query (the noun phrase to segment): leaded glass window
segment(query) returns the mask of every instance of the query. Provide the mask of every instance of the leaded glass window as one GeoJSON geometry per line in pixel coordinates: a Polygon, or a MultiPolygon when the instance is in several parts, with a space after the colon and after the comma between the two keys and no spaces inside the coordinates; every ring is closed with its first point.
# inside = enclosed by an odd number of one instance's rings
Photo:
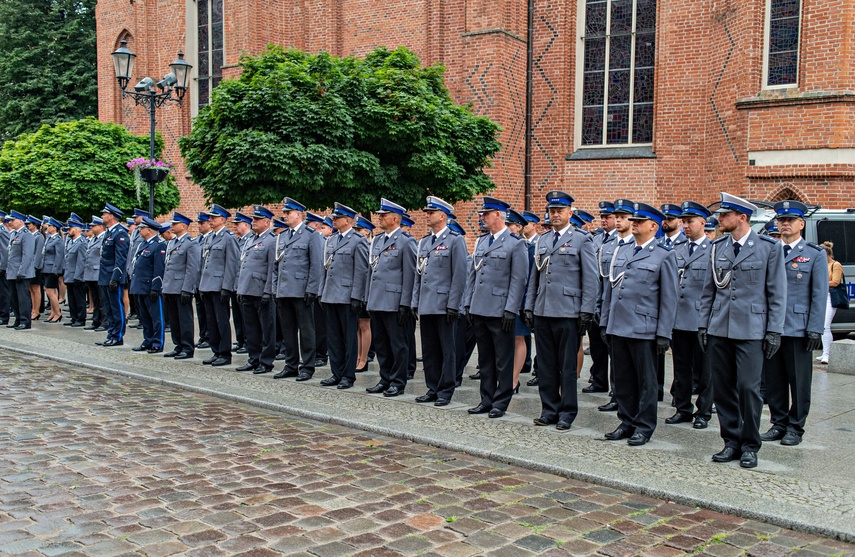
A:
{"type": "Polygon", "coordinates": [[[656,0],[585,0],[585,12],[582,99],[582,145],[587,146],[652,143],[655,43],[656,0]]]}
{"type": "Polygon", "coordinates": [[[767,66],[766,85],[770,87],[796,85],[798,77],[798,56],[800,25],[800,0],[769,0],[768,25],[767,66]]]}
{"type": "Polygon", "coordinates": [[[197,17],[198,81],[197,103],[199,108],[208,104],[212,89],[218,85],[222,77],[223,55],[223,0],[197,0],[197,17]]]}

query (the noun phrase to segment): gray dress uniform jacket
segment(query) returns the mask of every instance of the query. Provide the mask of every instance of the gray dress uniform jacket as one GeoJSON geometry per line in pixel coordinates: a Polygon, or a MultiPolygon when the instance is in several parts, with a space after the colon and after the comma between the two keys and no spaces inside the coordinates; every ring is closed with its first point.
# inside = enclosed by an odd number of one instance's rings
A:
{"type": "Polygon", "coordinates": [[[7,280],[14,280],[18,278],[35,278],[35,236],[24,227],[22,228],[11,233],[11,237],[8,252],[7,275],[7,280]]]}
{"type": "Polygon", "coordinates": [[[397,229],[388,240],[385,233],[374,237],[370,246],[369,265],[371,269],[366,309],[370,311],[397,312],[401,306],[411,307],[416,265],[416,240],[411,236],[404,235],[401,229],[397,229]]]}
{"type": "Polygon", "coordinates": [[[101,247],[104,239],[105,233],[101,233],[100,235],[90,238],[86,248],[84,274],[84,280],[87,282],[97,282],[99,278],[100,270],[101,247]]]}
{"type": "Polygon", "coordinates": [[[669,249],[674,249],[678,246],[682,245],[688,242],[687,236],[681,231],[669,244],[666,236],[663,236],[658,239],[659,244],[671,248],[669,249]]]}
{"type": "Polygon", "coordinates": [[[133,258],[137,253],[139,245],[144,241],[139,233],[139,229],[135,227],[134,232],[130,234],[129,241],[129,248],[127,256],[126,271],[126,277],[132,277],[132,268],[133,258]]]}
{"type": "Polygon", "coordinates": [[[69,241],[65,249],[64,258],[64,282],[69,285],[76,281],[84,281],[84,266],[86,246],[82,236],[74,240],[69,241]]]}
{"type": "Polygon", "coordinates": [[[676,257],[673,251],[654,241],[633,256],[635,245],[623,245],[613,257],[614,261],[611,277],[604,286],[605,291],[600,322],[600,327],[605,327],[608,334],[627,338],[653,340],[657,337],[670,338],[675,321],[677,304],[677,284],[676,257]]]}
{"type": "Polygon", "coordinates": [[[466,304],[469,314],[485,317],[502,317],[505,311],[517,314],[524,301],[526,284],[529,273],[529,263],[528,250],[524,241],[512,235],[506,228],[490,246],[489,242],[491,234],[483,235],[477,240],[473,254],[473,264],[468,272],[473,285],[466,304]]]}
{"type": "Polygon", "coordinates": [[[224,228],[217,233],[211,232],[207,238],[207,242],[202,247],[202,265],[199,292],[219,292],[223,290],[233,292],[240,263],[240,254],[237,239],[224,228]]]}
{"type": "Polygon", "coordinates": [[[273,295],[273,279],[275,271],[275,247],[276,237],[270,228],[258,236],[250,235],[246,242],[242,256],[239,278],[236,291],[238,295],[260,297],[266,294],[273,295]]]}
{"type": "Polygon", "coordinates": [[[535,263],[531,270],[525,305],[525,310],[533,310],[535,316],[563,318],[578,318],[581,312],[595,314],[597,306],[597,298],[599,290],[599,275],[597,269],[597,261],[592,237],[574,232],[571,226],[553,245],[554,233],[543,234],[535,245],[535,263]]]}
{"type": "Polygon", "coordinates": [[[809,331],[819,334],[823,332],[828,293],[828,267],[825,251],[814,244],[801,240],[784,259],[784,265],[787,281],[787,293],[783,336],[804,337],[809,331]]]}
{"type": "Polygon", "coordinates": [[[710,271],[710,263],[711,241],[705,237],[698,243],[691,256],[689,253],[690,241],[682,243],[673,250],[676,256],[678,280],[678,287],[677,314],[674,329],[682,331],[697,331],[700,327],[700,316],[701,296],[706,278],[710,271]]]}
{"type": "Polygon", "coordinates": [[[35,252],[34,261],[34,267],[38,270],[43,270],[44,258],[45,237],[38,231],[31,233],[34,239],[34,248],[35,252]]]}
{"type": "Polygon", "coordinates": [[[8,264],[9,247],[9,243],[11,236],[11,232],[0,222],[0,272],[5,272],[8,264]]]}
{"type": "Polygon", "coordinates": [[[162,293],[167,294],[195,293],[199,282],[201,255],[201,246],[186,233],[179,239],[172,239],[167,248],[162,293]]]}
{"type": "Polygon", "coordinates": [[[464,305],[468,272],[467,262],[469,257],[464,237],[446,228],[440,235],[436,242],[432,242],[432,234],[425,236],[417,245],[417,264],[411,305],[421,315],[445,315],[448,308],[461,311],[464,305]]]}
{"type": "Polygon", "coordinates": [[[732,239],[729,235],[716,240],[713,244],[711,259],[712,270],[707,274],[701,299],[700,316],[701,327],[706,327],[709,335],[739,340],[763,340],[767,332],[783,334],[787,284],[784,270],[782,246],[778,241],[766,236],[760,236],[752,230],[738,255],[734,256],[732,239]]]}
{"type": "Polygon", "coordinates": [[[58,234],[47,236],[43,249],[43,264],[42,269],[44,273],[49,274],[62,275],[64,263],[64,243],[62,237],[58,234]]]}
{"type": "Polygon", "coordinates": [[[366,302],[369,270],[368,255],[368,241],[354,229],[347,231],[346,237],[342,239],[341,234],[335,234],[329,237],[324,251],[324,264],[325,270],[321,298],[321,303],[338,304],[350,304],[352,299],[366,302]]]}
{"type": "Polygon", "coordinates": [[[276,245],[276,269],[274,277],[274,290],[276,298],[303,298],[306,293],[318,295],[320,290],[324,258],[324,240],[321,234],[302,223],[292,235],[290,230],[284,232],[277,236],[276,245]]]}

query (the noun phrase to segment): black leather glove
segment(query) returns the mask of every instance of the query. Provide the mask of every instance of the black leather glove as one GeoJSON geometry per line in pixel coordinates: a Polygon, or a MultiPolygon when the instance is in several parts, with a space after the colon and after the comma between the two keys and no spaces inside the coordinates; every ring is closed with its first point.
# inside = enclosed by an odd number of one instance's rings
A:
{"type": "Polygon", "coordinates": [[[25,277],[22,275],[18,275],[16,278],[16,282],[19,283],[23,281],[25,277]]]}
{"type": "Polygon", "coordinates": [[[418,309],[417,307],[412,307],[411,310],[411,314],[414,320],[417,321],[419,320],[418,309]]]}
{"type": "Polygon", "coordinates": [[[504,311],[501,325],[502,331],[507,332],[511,332],[515,329],[516,315],[514,312],[504,311]]]}
{"type": "Polygon", "coordinates": [[[311,307],[317,298],[317,295],[312,293],[306,292],[304,296],[304,303],[306,307],[311,307]]]}
{"type": "Polygon", "coordinates": [[[820,334],[815,332],[808,332],[805,347],[806,350],[810,352],[822,349],[822,339],[820,334]]]}
{"type": "Polygon", "coordinates": [[[399,306],[397,323],[400,325],[404,325],[409,317],[411,311],[408,306],[399,306]]]}
{"type": "Polygon", "coordinates": [[[460,315],[458,309],[448,308],[446,310],[446,317],[447,323],[454,323],[459,319],[460,315]]]}
{"type": "Polygon", "coordinates": [[[529,329],[533,330],[534,326],[534,315],[532,310],[524,310],[523,315],[523,319],[526,325],[529,329]]]}
{"type": "Polygon", "coordinates": [[[150,291],[149,295],[149,299],[152,301],[157,301],[159,296],[159,293],[155,291],[150,291]]]}
{"type": "Polygon", "coordinates": [[[601,327],[600,330],[600,335],[601,339],[606,346],[608,347],[610,343],[609,342],[608,335],[605,327],[601,327]]]}
{"type": "Polygon", "coordinates": [[[598,327],[600,326],[600,322],[599,321],[600,317],[599,313],[594,313],[593,316],[592,325],[598,327]]]}
{"type": "Polygon", "coordinates": [[[224,289],[222,289],[220,293],[220,298],[221,304],[228,304],[231,298],[231,291],[224,289]]]}
{"type": "Polygon", "coordinates": [[[771,359],[781,346],[781,333],[767,332],[763,341],[763,348],[765,359],[771,359]]]}
{"type": "Polygon", "coordinates": [[[656,339],[656,344],[657,354],[662,355],[666,353],[670,346],[670,339],[665,337],[657,336],[656,339]]]}
{"type": "Polygon", "coordinates": [[[261,297],[261,304],[265,306],[270,305],[271,301],[272,303],[272,298],[271,294],[267,293],[264,293],[261,297]]]}
{"type": "Polygon", "coordinates": [[[193,298],[193,294],[189,292],[183,291],[182,291],[180,295],[180,303],[183,304],[190,304],[193,298]]]}
{"type": "Polygon", "coordinates": [[[118,282],[114,280],[109,281],[109,288],[111,292],[117,292],[118,290],[118,282]]]}
{"type": "Polygon", "coordinates": [[[591,313],[581,312],[578,321],[578,328],[579,336],[583,336],[587,334],[591,327],[594,319],[594,314],[591,313]]]}
{"type": "Polygon", "coordinates": [[[244,296],[242,295],[237,295],[237,298],[238,304],[243,304],[244,298],[244,296]]]}
{"type": "Polygon", "coordinates": [[[361,300],[355,299],[351,299],[351,303],[350,303],[353,313],[358,315],[362,310],[363,306],[363,304],[361,300]]]}
{"type": "Polygon", "coordinates": [[[467,321],[470,326],[474,326],[474,316],[471,314],[469,305],[465,307],[466,317],[467,321]]]}
{"type": "Polygon", "coordinates": [[[708,340],[707,329],[705,328],[700,328],[698,331],[698,338],[699,342],[702,352],[706,352],[708,340]]]}

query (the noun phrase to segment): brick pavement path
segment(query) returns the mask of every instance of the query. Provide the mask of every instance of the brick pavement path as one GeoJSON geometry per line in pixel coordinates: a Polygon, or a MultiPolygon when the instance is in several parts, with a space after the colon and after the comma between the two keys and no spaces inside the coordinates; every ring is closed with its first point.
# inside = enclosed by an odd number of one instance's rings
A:
{"type": "Polygon", "coordinates": [[[530,555],[746,555],[771,556],[855,555],[855,546],[713,512],[687,507],[404,441],[265,412],[210,397],[97,373],[0,351],[0,555],[174,555],[205,556],[228,555],[364,556],[427,555],[460,556],[481,555],[523,557],[530,555]]]}

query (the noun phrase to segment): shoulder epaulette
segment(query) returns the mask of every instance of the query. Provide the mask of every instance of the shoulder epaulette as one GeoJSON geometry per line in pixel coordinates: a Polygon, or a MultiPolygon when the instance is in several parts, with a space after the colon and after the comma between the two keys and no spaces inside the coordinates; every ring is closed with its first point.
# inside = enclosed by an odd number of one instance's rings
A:
{"type": "MultiPolygon", "coordinates": [[[[721,242],[725,240],[729,237],[729,235],[725,235],[721,237],[712,241],[713,244],[716,244],[721,242]]],[[[759,236],[762,238],[764,238],[764,236],[759,236]]]]}
{"type": "Polygon", "coordinates": [[[586,236],[590,236],[591,235],[590,232],[580,228],[575,229],[576,232],[579,232],[586,236]]]}
{"type": "MultiPolygon", "coordinates": [[[[429,234],[425,234],[422,238],[422,239],[429,238],[427,237],[432,236],[432,233],[427,233],[429,234]]],[[[451,232],[450,229],[449,232],[451,232]]]]}
{"type": "Polygon", "coordinates": [[[806,242],[807,245],[819,251],[824,251],[824,248],[821,246],[813,242],[806,242]]]}
{"type": "Polygon", "coordinates": [[[764,240],[770,243],[775,244],[779,243],[779,240],[776,239],[766,235],[758,235],[760,239],[764,240]]]}
{"type": "Polygon", "coordinates": [[[450,236],[459,236],[461,235],[457,232],[453,230],[449,230],[448,232],[450,236]]]}
{"type": "Polygon", "coordinates": [[[313,228],[308,226],[304,226],[304,229],[308,232],[313,233],[317,233],[317,231],[313,228]]]}
{"type": "Polygon", "coordinates": [[[673,249],[673,247],[669,247],[663,244],[657,243],[655,245],[667,251],[672,251],[673,249]]]}
{"type": "Polygon", "coordinates": [[[510,233],[510,236],[516,239],[521,240],[522,238],[521,236],[515,233],[510,233]]]}
{"type": "Polygon", "coordinates": [[[481,238],[482,238],[490,234],[491,233],[487,232],[482,234],[478,237],[481,238]]]}

